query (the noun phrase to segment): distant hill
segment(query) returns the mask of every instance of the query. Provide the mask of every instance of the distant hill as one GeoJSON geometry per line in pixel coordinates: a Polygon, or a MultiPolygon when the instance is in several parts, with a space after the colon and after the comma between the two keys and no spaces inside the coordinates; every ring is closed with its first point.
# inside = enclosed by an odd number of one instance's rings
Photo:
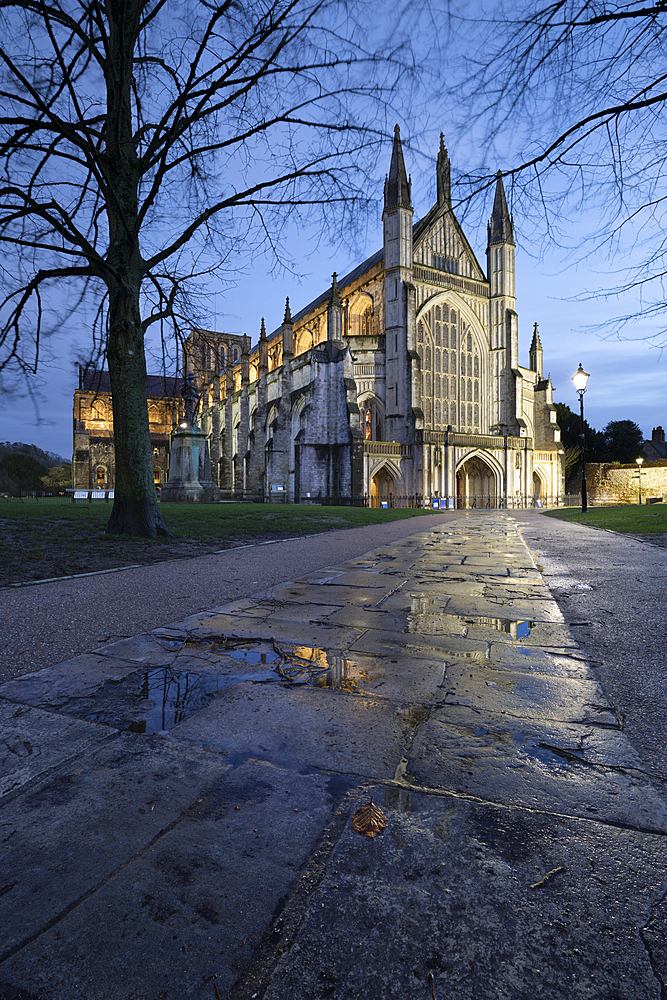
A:
{"type": "Polygon", "coordinates": [[[0,461],[10,454],[21,454],[32,458],[46,468],[50,468],[70,464],[71,459],[66,459],[54,453],[45,451],[32,444],[28,444],[19,442],[12,443],[8,442],[0,442],[0,461]]]}
{"type": "Polygon", "coordinates": [[[72,486],[71,463],[54,453],[44,451],[35,445],[17,442],[0,442],[0,492],[16,496],[31,492],[36,493],[44,491],[61,491],[72,486]]]}

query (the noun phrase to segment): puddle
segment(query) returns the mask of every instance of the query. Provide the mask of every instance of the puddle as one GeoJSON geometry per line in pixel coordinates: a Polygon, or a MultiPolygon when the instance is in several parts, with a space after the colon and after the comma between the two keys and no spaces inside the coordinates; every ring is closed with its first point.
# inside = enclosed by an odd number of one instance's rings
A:
{"type": "Polygon", "coordinates": [[[490,628],[508,634],[515,639],[524,639],[529,637],[536,624],[534,620],[502,618],[479,617],[461,619],[465,624],[474,627],[490,628]]]}
{"type": "Polygon", "coordinates": [[[356,693],[362,693],[357,681],[362,677],[367,679],[368,675],[356,670],[356,679],[346,657],[335,654],[329,653],[326,655],[326,669],[314,676],[313,681],[314,686],[324,688],[324,687],[356,693]]]}
{"type": "Polygon", "coordinates": [[[217,675],[174,670],[168,667],[162,667],[131,675],[119,684],[114,685],[115,689],[107,701],[106,707],[93,712],[84,712],[79,716],[89,721],[105,724],[126,731],[145,734],[152,734],[169,730],[197,711],[207,706],[212,698],[221,691],[244,681],[266,681],[275,679],[273,673],[264,678],[256,673],[217,675]]]}
{"type": "Polygon", "coordinates": [[[407,632],[427,634],[448,634],[466,637],[469,628],[486,628],[509,635],[513,639],[527,639],[537,624],[535,620],[479,616],[465,616],[424,612],[424,599],[418,598],[412,601],[411,612],[408,616],[407,632]]]}
{"type": "Polygon", "coordinates": [[[275,652],[248,647],[238,648],[232,648],[227,645],[212,644],[211,652],[221,652],[230,657],[239,661],[255,665],[262,664],[270,664],[280,659],[279,655],[275,652]]]}

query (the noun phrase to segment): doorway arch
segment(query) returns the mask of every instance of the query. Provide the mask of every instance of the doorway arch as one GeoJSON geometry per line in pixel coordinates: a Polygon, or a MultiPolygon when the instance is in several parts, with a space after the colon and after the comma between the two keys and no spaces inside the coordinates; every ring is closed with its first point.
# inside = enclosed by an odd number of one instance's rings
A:
{"type": "Polygon", "coordinates": [[[456,474],[457,496],[457,507],[486,509],[498,507],[498,474],[491,464],[484,459],[479,453],[467,458],[458,469],[456,474]]]}
{"type": "Polygon", "coordinates": [[[372,477],[370,498],[372,507],[380,507],[383,502],[387,502],[391,505],[394,501],[397,495],[397,482],[394,476],[386,464],[383,464],[372,477]]]}

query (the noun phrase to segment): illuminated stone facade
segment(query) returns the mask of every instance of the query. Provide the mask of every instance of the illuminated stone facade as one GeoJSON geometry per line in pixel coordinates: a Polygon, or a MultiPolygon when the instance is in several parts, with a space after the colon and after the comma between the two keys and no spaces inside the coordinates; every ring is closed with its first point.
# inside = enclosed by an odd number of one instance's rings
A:
{"type": "MultiPolygon", "coordinates": [[[[107,372],[90,369],[80,369],[79,386],[74,394],[73,413],[73,489],[113,490],[115,482],[115,465],[113,439],[113,415],[109,376],[107,372]]],[[[172,377],[148,376],[147,381],[149,423],[153,453],[153,468],[156,485],[165,483],[168,477],[171,431],[177,426],[179,416],[181,379],[172,377]]]]}
{"type": "Polygon", "coordinates": [[[216,359],[216,333],[195,334],[186,346],[203,395],[202,426],[209,436],[212,468],[217,467],[220,488],[230,494],[301,502],[323,497],[445,497],[465,505],[492,506],[554,496],[563,493],[562,453],[550,378],[543,375],[543,351],[535,323],[527,368],[520,365],[514,275],[515,234],[499,175],[487,238],[487,272],[481,268],[451,208],[449,158],[442,142],[437,161],[437,202],[422,220],[414,224],[410,189],[397,128],[384,192],[384,247],[292,317],[288,303],[283,323],[268,336],[263,323],[256,347],[243,337],[237,364],[227,352],[214,369],[201,363],[203,335],[212,359],[216,359]]]}
{"type": "MultiPolygon", "coordinates": [[[[450,160],[442,142],[437,159],[437,202],[422,219],[414,223],[411,190],[397,127],[384,194],[383,247],[293,316],[288,302],[282,324],[268,335],[263,320],[257,345],[247,337],[199,329],[192,332],[185,345],[186,362],[201,395],[200,423],[209,443],[212,478],[226,496],[298,502],[327,498],[368,497],[373,501],[444,497],[449,505],[488,507],[554,497],[564,492],[562,453],[550,378],[543,375],[543,350],[535,323],[526,367],[519,363],[519,333],[516,307],[514,229],[499,174],[487,233],[486,272],[481,267],[451,207],[450,160]]],[[[112,428],[108,385],[88,383],[87,374],[75,396],[74,485],[113,486],[112,428]]],[[[170,434],[178,418],[180,383],[166,378],[164,396],[149,385],[156,482],[166,482],[170,434]]]]}

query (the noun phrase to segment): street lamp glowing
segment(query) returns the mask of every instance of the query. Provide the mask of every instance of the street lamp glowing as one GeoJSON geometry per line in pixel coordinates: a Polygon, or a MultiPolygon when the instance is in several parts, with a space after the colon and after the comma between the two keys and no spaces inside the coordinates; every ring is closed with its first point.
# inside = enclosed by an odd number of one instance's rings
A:
{"type": "Polygon", "coordinates": [[[637,477],[639,482],[639,504],[641,507],[642,501],[642,492],[641,485],[642,469],[643,457],[639,457],[635,460],[638,466],[638,473],[637,477]]]}
{"type": "Polygon", "coordinates": [[[586,391],[587,382],[590,376],[588,372],[587,374],[580,363],[579,367],[572,380],[578,393],[582,393],[586,391]]]}
{"type": "Polygon", "coordinates": [[[587,513],[588,507],[587,499],[586,468],[585,441],[584,406],[583,399],[587,384],[590,375],[584,371],[580,362],[579,367],[572,380],[579,397],[580,405],[581,427],[581,434],[582,474],[581,491],[582,513],[587,513]]]}

